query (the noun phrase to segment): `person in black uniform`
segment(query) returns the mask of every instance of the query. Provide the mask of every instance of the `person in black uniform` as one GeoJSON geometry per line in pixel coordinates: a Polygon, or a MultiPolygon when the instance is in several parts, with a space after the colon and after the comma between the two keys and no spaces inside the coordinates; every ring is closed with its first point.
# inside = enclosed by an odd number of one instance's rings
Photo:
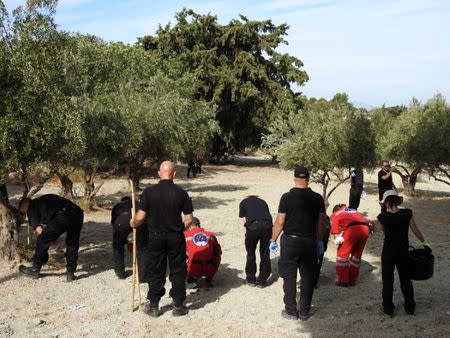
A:
{"type": "Polygon", "coordinates": [[[143,223],[146,218],[149,232],[147,252],[149,265],[148,266],[149,285],[148,298],[150,302],[144,307],[144,311],[152,317],[160,316],[159,305],[160,298],[166,293],[164,287],[166,276],[167,260],[169,265],[170,272],[169,276],[172,286],[169,294],[173,299],[174,308],[172,313],[175,317],[187,314],[188,310],[184,303],[186,296],[186,244],[183,232],[193,221],[193,209],[192,202],[187,192],[172,182],[175,175],[175,168],[173,162],[166,161],[161,164],[158,173],[161,179],[158,184],[147,188],[142,193],[138,212],[130,222],[131,227],[136,227],[143,223]],[[183,223],[181,213],[185,214],[183,223]]]}
{"type": "Polygon", "coordinates": [[[195,160],[190,160],[188,161],[187,178],[190,178],[190,173],[192,172],[193,177],[196,178],[197,176],[197,174],[201,173],[201,167],[199,163],[195,160]]]}
{"type": "Polygon", "coordinates": [[[383,284],[382,295],[383,302],[379,312],[383,315],[393,316],[395,307],[393,303],[393,293],[394,273],[395,267],[397,269],[400,281],[400,285],[404,298],[404,309],[407,314],[414,315],[415,309],[414,292],[408,269],[409,259],[408,246],[409,248],[408,232],[410,227],[414,234],[422,243],[425,249],[431,251],[430,243],[425,239],[417,226],[411,209],[400,209],[398,206],[404,201],[395,190],[389,190],[385,192],[381,201],[387,209],[376,217],[381,224],[384,234],[384,240],[381,258],[382,262],[382,280],[383,284]]]}
{"type": "Polygon", "coordinates": [[[363,191],[363,185],[364,175],[362,170],[358,168],[355,168],[351,173],[351,184],[349,200],[349,207],[356,210],[358,209],[360,202],[361,195],[363,191]]]}
{"type": "MultiPolygon", "coordinates": [[[[111,213],[111,222],[113,230],[113,249],[114,269],[115,273],[119,279],[125,279],[130,275],[129,271],[125,271],[124,256],[124,247],[127,243],[127,237],[132,231],[130,225],[132,202],[130,197],[126,196],[121,199],[121,201],[114,206],[111,213]]],[[[139,276],[141,282],[145,280],[144,272],[145,273],[144,264],[145,256],[143,253],[147,243],[148,231],[148,227],[138,227],[136,235],[136,244],[140,275],[139,276]]]]}
{"type": "Polygon", "coordinates": [[[3,197],[3,199],[7,202],[5,203],[9,203],[9,199],[7,190],[6,185],[7,184],[0,184],[0,198],[3,197]]]}
{"type": "Polygon", "coordinates": [[[309,318],[311,304],[314,288],[318,257],[323,253],[323,245],[322,241],[324,232],[325,206],[322,196],[314,192],[308,187],[309,177],[309,172],[307,168],[302,166],[296,166],[294,172],[294,179],[295,187],[281,197],[278,210],[278,214],[274,224],[271,242],[269,247],[272,252],[277,252],[278,246],[276,242],[282,230],[280,259],[278,264],[280,277],[284,279],[283,285],[285,310],[281,313],[284,318],[305,320],[309,318]],[[297,309],[296,294],[297,269],[301,276],[301,289],[299,309],[297,309]]]}
{"type": "Polygon", "coordinates": [[[384,205],[381,201],[383,199],[383,195],[386,191],[394,189],[395,190],[396,188],[393,182],[393,179],[392,174],[397,170],[393,167],[391,167],[390,163],[387,161],[382,161],[382,167],[380,171],[378,173],[378,183],[379,195],[379,199],[381,206],[381,212],[382,212],[386,211],[386,207],[384,205]]]}
{"type": "Polygon", "coordinates": [[[83,222],[84,213],[77,205],[62,197],[52,194],[47,194],[34,199],[24,198],[20,201],[18,208],[19,213],[23,216],[27,215],[30,226],[34,229],[37,236],[35,253],[33,259],[33,264],[30,268],[23,265],[19,265],[19,271],[26,276],[37,279],[42,266],[48,261],[48,250],[51,243],[55,241],[64,233],[66,233],[66,250],[67,272],[67,281],[70,282],[76,279],[74,272],[76,271],[78,255],[80,234],[83,222]]]}
{"type": "Polygon", "coordinates": [[[246,273],[246,283],[250,285],[255,285],[262,288],[267,286],[267,279],[269,278],[271,271],[269,244],[272,233],[272,218],[267,203],[262,199],[255,195],[250,195],[240,202],[239,209],[239,217],[245,218],[245,224],[246,229],[245,240],[245,246],[247,253],[247,260],[245,269],[246,273]],[[256,279],[256,257],[255,252],[259,241],[260,259],[260,266],[258,279],[256,279]]]}

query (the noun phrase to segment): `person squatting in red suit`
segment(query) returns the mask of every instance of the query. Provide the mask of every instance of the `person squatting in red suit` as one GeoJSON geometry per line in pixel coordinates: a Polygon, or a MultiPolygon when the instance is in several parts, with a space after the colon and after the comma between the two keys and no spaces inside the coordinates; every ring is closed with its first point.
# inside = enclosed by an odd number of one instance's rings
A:
{"type": "Polygon", "coordinates": [[[222,252],[221,247],[213,233],[207,231],[200,226],[200,222],[198,218],[194,217],[191,227],[186,231],[184,233],[186,240],[187,262],[187,283],[196,283],[200,278],[205,277],[208,288],[213,286],[213,277],[217,271],[221,261],[221,256],[222,252]]]}
{"type": "Polygon", "coordinates": [[[370,232],[369,221],[362,216],[357,210],[349,208],[344,204],[338,204],[333,209],[333,213],[331,217],[332,229],[332,233],[335,239],[335,244],[338,245],[336,261],[336,270],[337,278],[336,285],[345,287],[355,285],[358,277],[362,254],[370,232]]]}

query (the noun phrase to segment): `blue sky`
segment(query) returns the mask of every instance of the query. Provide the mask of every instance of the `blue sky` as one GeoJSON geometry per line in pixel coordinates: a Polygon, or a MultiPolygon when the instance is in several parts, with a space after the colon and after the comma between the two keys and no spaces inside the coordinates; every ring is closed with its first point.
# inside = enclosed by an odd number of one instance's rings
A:
{"type": "MultiPolygon", "coordinates": [[[[133,0],[128,1],[110,0],[60,0],[55,21],[62,29],[94,34],[108,41],[114,40],[134,43],[137,37],[153,33],[159,24],[173,23],[175,13],[185,7],[204,14],[210,12],[218,16],[219,22],[225,23],[243,13],[250,19],[272,19],[275,24],[286,23],[290,26],[287,38],[289,45],[280,47],[280,51],[287,52],[300,58],[304,63],[310,79],[300,90],[308,96],[331,98],[336,92],[347,92],[352,100],[374,106],[383,105],[408,104],[413,96],[425,101],[437,92],[443,93],[450,101],[450,1],[446,0],[268,0],[187,1],[133,0]]],[[[25,2],[16,0],[5,0],[5,4],[9,10],[25,2]]]]}

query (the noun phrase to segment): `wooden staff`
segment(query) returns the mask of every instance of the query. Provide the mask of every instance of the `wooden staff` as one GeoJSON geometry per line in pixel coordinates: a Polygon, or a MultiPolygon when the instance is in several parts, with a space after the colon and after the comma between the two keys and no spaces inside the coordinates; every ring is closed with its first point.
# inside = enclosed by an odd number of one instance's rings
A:
{"type": "MultiPolygon", "coordinates": [[[[134,312],[135,289],[137,283],[138,295],[138,307],[140,310],[141,302],[141,295],[140,288],[139,275],[138,262],[136,254],[136,228],[133,228],[133,235],[132,239],[133,243],[133,258],[132,277],[132,281],[131,304],[131,311],[134,312]]],[[[134,188],[132,180],[130,180],[131,187],[132,207],[131,212],[132,218],[134,220],[136,207],[135,206],[135,197],[134,188]]]]}

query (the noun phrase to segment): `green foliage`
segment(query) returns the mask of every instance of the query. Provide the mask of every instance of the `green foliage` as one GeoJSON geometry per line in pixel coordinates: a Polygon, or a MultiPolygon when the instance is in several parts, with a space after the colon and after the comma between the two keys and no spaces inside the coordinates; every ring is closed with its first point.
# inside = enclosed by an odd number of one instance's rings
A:
{"type": "Polygon", "coordinates": [[[344,168],[373,166],[375,157],[375,142],[367,112],[361,109],[356,109],[348,100],[346,94],[338,94],[330,102],[323,99],[311,100],[306,104],[306,108],[296,113],[290,114],[287,119],[278,119],[270,127],[270,134],[263,136],[263,146],[279,159],[283,168],[292,168],[297,164],[305,165],[311,170],[313,180],[324,186],[323,196],[327,199],[334,189],[327,193],[327,187],[330,180],[330,174],[334,174],[341,182],[349,177],[342,174],[344,168]]]}
{"type": "Polygon", "coordinates": [[[214,152],[218,154],[253,145],[259,145],[261,133],[267,130],[267,124],[278,116],[287,114],[296,100],[292,87],[293,84],[301,85],[309,78],[301,68],[303,64],[300,60],[287,54],[280,54],[275,50],[279,45],[286,42],[283,37],[287,34],[288,27],[285,23],[277,27],[270,20],[260,21],[252,21],[243,16],[225,25],[220,25],[217,21],[217,17],[212,15],[201,15],[189,10],[185,9],[176,15],[177,22],[173,27],[169,25],[159,28],[155,36],[147,36],[140,39],[138,43],[151,53],[164,61],[164,69],[172,79],[177,80],[181,74],[190,74],[196,79],[195,92],[196,98],[213,103],[217,108],[217,117],[222,133],[215,137],[214,152]]]}
{"type": "Polygon", "coordinates": [[[448,136],[450,132],[450,109],[444,97],[440,93],[431,99],[427,103],[421,104],[418,100],[413,99],[410,106],[394,120],[389,122],[390,127],[385,134],[380,136],[380,155],[402,162],[411,166],[422,165],[432,165],[448,164],[450,156],[450,142],[448,136]]]}

